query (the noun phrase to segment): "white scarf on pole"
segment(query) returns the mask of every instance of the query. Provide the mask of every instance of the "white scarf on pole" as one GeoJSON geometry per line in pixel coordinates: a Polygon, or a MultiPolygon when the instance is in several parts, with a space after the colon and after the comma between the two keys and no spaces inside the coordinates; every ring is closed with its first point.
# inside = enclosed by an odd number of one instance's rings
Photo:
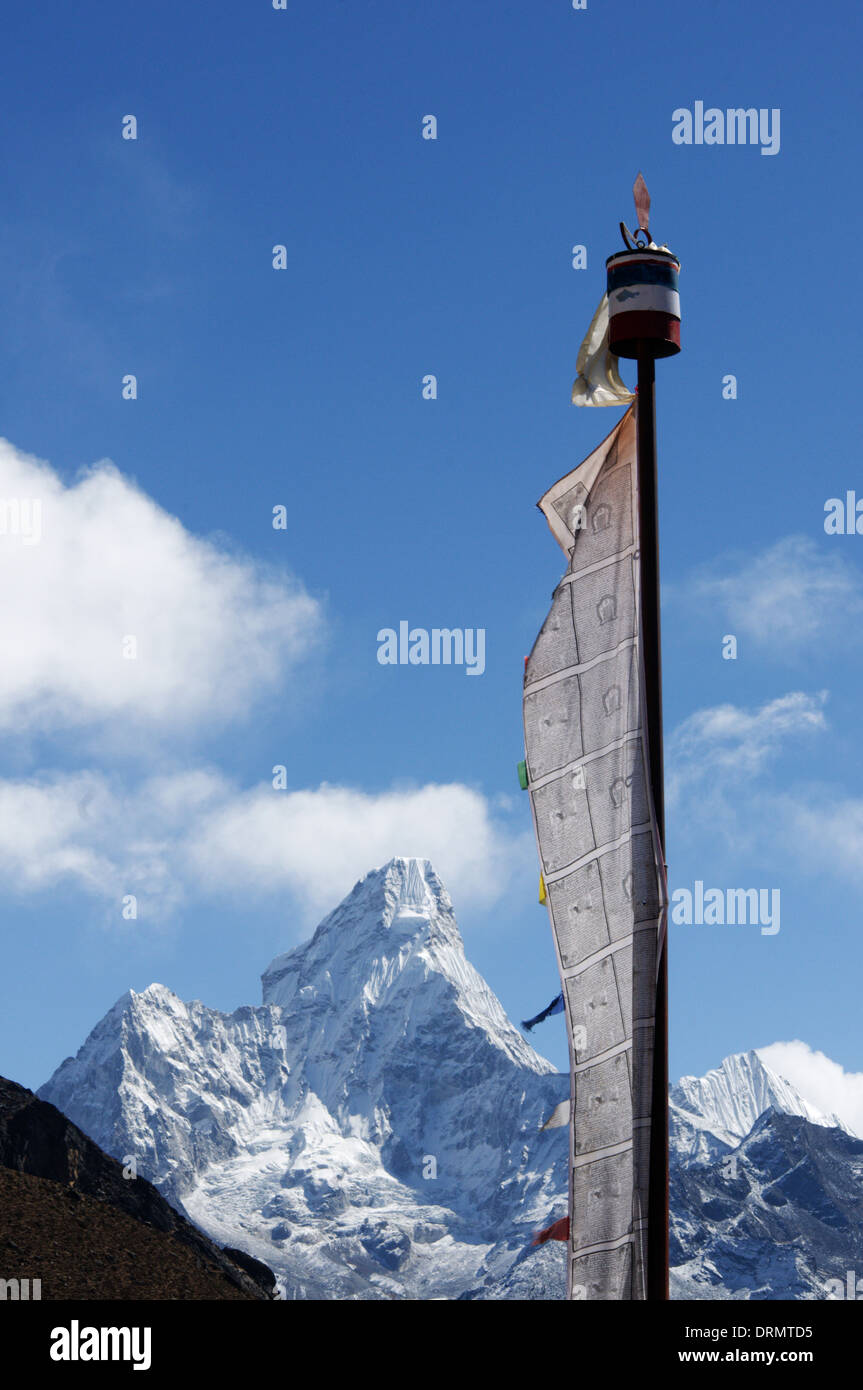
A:
{"type": "Polygon", "coordinates": [[[634,393],[628,390],[618,373],[618,357],[611,352],[608,344],[609,318],[607,294],[602,298],[579,350],[577,361],[577,377],[572,390],[572,403],[581,406],[607,406],[628,405],[634,398],[634,393]]]}

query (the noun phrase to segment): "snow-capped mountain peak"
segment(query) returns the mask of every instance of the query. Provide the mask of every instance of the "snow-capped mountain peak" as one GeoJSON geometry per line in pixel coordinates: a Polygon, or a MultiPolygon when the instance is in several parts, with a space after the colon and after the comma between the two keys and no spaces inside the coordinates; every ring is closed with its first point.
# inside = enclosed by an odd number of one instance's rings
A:
{"type": "Polygon", "coordinates": [[[529,1244],[533,1232],[565,1204],[567,1141],[565,1130],[541,1131],[542,1124],[570,1087],[511,1024],[491,989],[467,960],[450,899],[429,861],[395,858],[360,881],[307,942],[275,958],[262,977],[264,1003],[224,1014],[196,1002],[186,1004],[161,984],[122,998],[40,1092],[73,1117],[114,1156],[137,1155],[140,1170],[207,1231],[271,1265],[294,1296],[357,1297],[448,1296],[478,1280],[493,1249],[495,1267],[505,1270],[529,1244]]]}
{"type": "Polygon", "coordinates": [[[327,1026],[341,1027],[359,1010],[366,1020],[387,1015],[389,1028],[415,1030],[422,1019],[432,1029],[455,1008],[470,1026],[485,1031],[488,1042],[504,1051],[516,1063],[543,1074],[555,1070],[537,1054],[508,1019],[493,992],[467,960],[449,896],[428,859],[395,858],[363,878],[341,904],[321,923],[310,941],[277,957],[262,975],[262,1001],[287,1011],[301,1010],[306,1027],[313,1014],[327,1018],[327,1026]]]}
{"type": "Polygon", "coordinates": [[[822,1299],[837,1279],[841,1288],[846,1270],[858,1267],[863,1250],[859,1218],[859,1184],[863,1169],[863,1142],[834,1116],[823,1115],[754,1051],[732,1055],[702,1078],[684,1077],[671,1092],[671,1231],[672,1297],[686,1299],[822,1299]]]}
{"type": "MultiPolygon", "coordinates": [[[[696,1141],[702,1145],[704,1157],[715,1156],[715,1148],[710,1141],[716,1139],[722,1147],[735,1147],[751,1130],[760,1117],[770,1109],[828,1127],[848,1128],[834,1115],[824,1115],[802,1097],[794,1087],[765,1064],[756,1050],[727,1056],[720,1065],[702,1077],[683,1076],[670,1093],[671,1106],[678,1124],[678,1144],[696,1141]]],[[[696,1152],[692,1148],[687,1155],[694,1158],[696,1152]]]]}

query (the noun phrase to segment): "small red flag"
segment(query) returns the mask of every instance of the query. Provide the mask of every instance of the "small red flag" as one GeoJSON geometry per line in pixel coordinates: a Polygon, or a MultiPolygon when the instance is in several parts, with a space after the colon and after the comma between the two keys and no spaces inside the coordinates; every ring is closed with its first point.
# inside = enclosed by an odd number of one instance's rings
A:
{"type": "Polygon", "coordinates": [[[568,1216],[559,1220],[537,1233],[532,1243],[536,1246],[541,1245],[550,1240],[568,1241],[570,1233],[570,1222],[568,1216]]]}

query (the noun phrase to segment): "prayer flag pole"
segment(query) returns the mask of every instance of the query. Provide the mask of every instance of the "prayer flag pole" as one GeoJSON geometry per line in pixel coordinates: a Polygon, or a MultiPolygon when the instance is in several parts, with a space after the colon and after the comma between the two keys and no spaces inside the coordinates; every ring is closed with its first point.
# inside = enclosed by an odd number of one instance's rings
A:
{"type": "MultiPolygon", "coordinates": [[[[655,358],[676,354],[680,349],[680,318],[677,276],[680,262],[665,248],[656,247],[649,234],[650,196],[640,172],[633,188],[637,219],[635,239],[620,225],[629,249],[607,259],[610,321],[609,346],[614,354],[637,359],[637,461],[640,564],[640,618],[649,778],[660,845],[661,863],[665,864],[665,835],[658,501],[655,400],[655,358]]],[[[648,1212],[647,1293],[648,1300],[669,1299],[668,1250],[668,958],[666,929],[659,947],[655,1017],[648,1212]]]]}
{"type": "MultiPolygon", "coordinates": [[[[580,348],[572,400],[580,406],[628,407],[618,423],[585,460],[548,490],[538,504],[568,561],[525,667],[523,705],[526,759],[519,766],[519,783],[529,793],[542,875],[540,899],[548,911],[563,991],[542,1016],[564,1006],[570,1051],[569,1214],[536,1236],[568,1243],[567,1299],[665,1301],[668,1297],[668,1116],[667,885],[665,849],[655,395],[655,359],[680,352],[679,262],[666,246],[656,246],[648,229],[650,197],[640,174],[634,188],[637,217],[635,238],[621,223],[625,249],[607,258],[607,288],[580,348]],[[621,355],[638,361],[638,395],[629,392],[616,370],[621,355]]],[[[557,1109],[547,1124],[562,1124],[557,1109]]]]}

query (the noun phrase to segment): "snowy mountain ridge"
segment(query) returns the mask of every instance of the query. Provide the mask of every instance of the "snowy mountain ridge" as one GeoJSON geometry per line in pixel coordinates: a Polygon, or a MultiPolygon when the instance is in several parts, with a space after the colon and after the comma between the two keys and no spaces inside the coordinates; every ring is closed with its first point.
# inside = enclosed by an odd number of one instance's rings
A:
{"type": "MultiPolygon", "coordinates": [[[[569,1086],[510,1023],[492,991],[467,960],[448,896],[429,861],[397,859],[363,879],[305,943],[277,957],[263,974],[263,1004],[223,1014],[198,1002],[185,1004],[161,984],[124,995],[41,1091],[113,1155],[136,1154],[139,1170],[215,1238],[240,1246],[278,1272],[286,1297],[453,1297],[485,1279],[488,1259],[502,1275],[528,1246],[534,1230],[566,1209],[567,1132],[540,1128],[569,1086]]],[[[541,1253],[539,1267],[552,1267],[559,1286],[563,1251],[541,1253]]]]}
{"type": "Polygon", "coordinates": [[[764,1063],[756,1049],[724,1058],[720,1066],[700,1078],[685,1075],[670,1091],[670,1108],[673,1124],[673,1143],[678,1160],[687,1162],[708,1161],[740,1143],[767,1110],[803,1118],[813,1124],[850,1130],[837,1116],[823,1114],[801,1096],[793,1086],[764,1063]]]}
{"type": "MultiPolygon", "coordinates": [[[[564,1296],[564,1247],[531,1247],[533,1233],[567,1211],[568,1130],[540,1128],[570,1087],[511,1024],[491,989],[467,960],[447,893],[428,860],[396,859],[362,879],[305,943],[276,957],[262,974],[262,1003],[226,1013],[181,1000],[162,984],[124,994],[40,1091],[114,1157],[136,1156],[139,1170],[211,1237],[260,1259],[276,1272],[283,1296],[295,1299],[558,1299],[564,1296]]],[[[832,1117],[821,1115],[752,1051],[730,1057],[703,1078],[685,1077],[671,1090],[672,1286],[684,1298],[821,1297],[825,1277],[863,1264],[863,1200],[857,1196],[863,1171],[863,1145],[832,1117]]]]}

